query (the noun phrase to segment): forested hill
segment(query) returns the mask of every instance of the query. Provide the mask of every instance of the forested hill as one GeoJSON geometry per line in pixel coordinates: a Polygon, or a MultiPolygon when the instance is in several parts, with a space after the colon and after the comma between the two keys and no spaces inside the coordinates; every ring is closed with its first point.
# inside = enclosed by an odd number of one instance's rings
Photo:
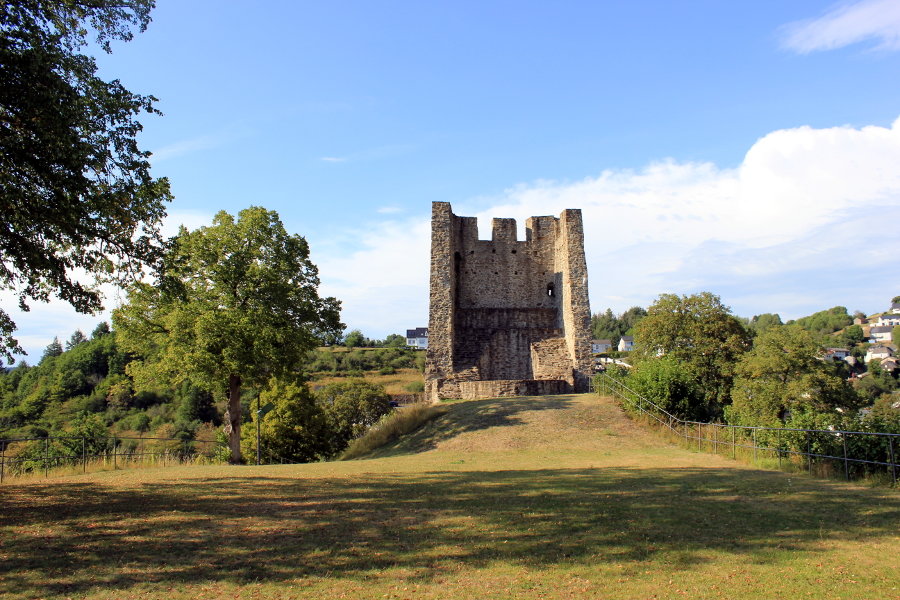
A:
{"type": "Polygon", "coordinates": [[[153,432],[165,438],[187,433],[192,434],[204,423],[219,425],[219,418],[210,393],[190,384],[151,390],[135,390],[132,381],[125,373],[125,367],[134,358],[120,349],[116,342],[116,335],[102,322],[89,339],[77,331],[66,344],[66,349],[56,340],[48,346],[37,365],[31,366],[24,362],[0,375],[0,437],[35,437],[65,431],[88,415],[97,415],[96,422],[119,432],[139,434],[153,432]]]}

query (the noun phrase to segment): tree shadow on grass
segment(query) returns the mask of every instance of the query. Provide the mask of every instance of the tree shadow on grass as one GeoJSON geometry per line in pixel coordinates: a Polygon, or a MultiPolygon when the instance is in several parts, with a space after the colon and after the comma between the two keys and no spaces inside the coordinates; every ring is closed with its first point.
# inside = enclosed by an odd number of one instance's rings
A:
{"type": "Polygon", "coordinates": [[[454,568],[487,566],[495,561],[544,569],[560,564],[618,563],[626,566],[652,560],[685,570],[704,562],[710,550],[745,555],[750,562],[784,561],[784,551],[816,552],[822,541],[896,538],[900,499],[888,493],[760,471],[689,468],[655,470],[612,468],[599,470],[583,469],[366,474],[318,479],[250,477],[199,478],[119,490],[88,484],[22,486],[0,500],[3,565],[0,594],[31,596],[75,594],[97,587],[125,589],[135,585],[170,585],[203,581],[289,581],[312,576],[364,579],[379,571],[399,566],[408,580],[428,581],[454,568]]]}
{"type": "Polygon", "coordinates": [[[467,401],[450,404],[448,413],[436,418],[413,432],[372,453],[370,457],[382,457],[421,452],[435,449],[440,443],[465,433],[484,430],[490,428],[516,426],[524,424],[521,413],[536,411],[570,409],[574,404],[573,398],[565,396],[534,396],[467,401]]]}

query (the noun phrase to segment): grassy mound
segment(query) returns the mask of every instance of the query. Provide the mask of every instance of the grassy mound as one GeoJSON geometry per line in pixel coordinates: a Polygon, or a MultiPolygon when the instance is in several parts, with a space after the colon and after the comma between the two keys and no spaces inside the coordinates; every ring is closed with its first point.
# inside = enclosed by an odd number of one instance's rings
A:
{"type": "Polygon", "coordinates": [[[399,409],[390,413],[361,437],[352,441],[346,451],[341,455],[340,460],[347,460],[381,454],[386,454],[384,447],[390,444],[395,444],[404,436],[408,435],[439,416],[445,414],[447,410],[446,406],[423,403],[416,403],[399,409]]]}
{"type": "Polygon", "coordinates": [[[369,455],[377,458],[316,464],[255,467],[182,467],[98,473],[0,487],[0,598],[264,598],[781,598],[786,597],[899,598],[898,570],[900,498],[896,490],[878,489],[765,470],[661,443],[656,435],[631,423],[612,402],[587,395],[460,402],[446,405],[447,412],[369,455]]]}

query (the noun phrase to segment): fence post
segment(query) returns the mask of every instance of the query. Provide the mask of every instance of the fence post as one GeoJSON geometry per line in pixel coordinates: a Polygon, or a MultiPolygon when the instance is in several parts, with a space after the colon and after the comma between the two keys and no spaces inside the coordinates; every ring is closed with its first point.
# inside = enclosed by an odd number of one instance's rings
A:
{"type": "Polygon", "coordinates": [[[778,457],[778,461],[779,471],[782,467],[782,465],[781,448],[780,450],[781,442],[781,428],[777,428],[776,452],[778,457]]]}
{"type": "Polygon", "coordinates": [[[758,431],[754,428],[751,430],[752,432],[753,458],[754,464],[756,464],[757,460],[757,452],[756,431],[758,431]]]}
{"type": "Polygon", "coordinates": [[[849,466],[847,458],[847,454],[846,433],[842,432],[843,451],[844,457],[845,475],[847,480],[850,480],[849,470],[849,466]]]}
{"type": "Polygon", "coordinates": [[[698,452],[702,451],[701,450],[701,431],[702,433],[701,426],[701,425],[698,421],[697,426],[697,434],[698,452]]]}
{"type": "Polygon", "coordinates": [[[45,439],[44,465],[45,467],[45,478],[49,476],[49,435],[45,439]]]}
{"type": "Polygon", "coordinates": [[[83,473],[86,473],[86,441],[84,436],[82,436],[81,439],[82,451],[82,455],[83,473]]]}
{"type": "Polygon", "coordinates": [[[889,453],[891,465],[890,467],[891,471],[892,479],[893,484],[896,485],[897,481],[896,470],[896,465],[894,451],[894,443],[893,445],[894,437],[892,436],[888,436],[889,442],[889,453]]]}
{"type": "Polygon", "coordinates": [[[811,440],[811,433],[808,429],[806,433],[807,441],[807,447],[808,467],[808,471],[811,476],[812,474],[812,463],[811,440]]]}
{"type": "Polygon", "coordinates": [[[113,445],[112,450],[113,458],[114,470],[118,469],[117,468],[117,462],[116,453],[117,441],[116,436],[113,436],[113,445]]]}
{"type": "Polygon", "coordinates": [[[732,458],[736,460],[736,432],[735,427],[731,426],[732,440],[731,439],[732,449],[732,458]]]}

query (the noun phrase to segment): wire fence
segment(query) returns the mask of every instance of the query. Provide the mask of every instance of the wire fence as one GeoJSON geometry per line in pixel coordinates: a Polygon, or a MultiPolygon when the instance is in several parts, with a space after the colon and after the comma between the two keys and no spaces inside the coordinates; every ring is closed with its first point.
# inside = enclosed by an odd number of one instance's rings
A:
{"type": "Polygon", "coordinates": [[[111,436],[97,437],[75,436],[47,436],[43,437],[0,439],[0,483],[10,477],[43,473],[46,478],[51,472],[63,469],[87,472],[89,468],[121,468],[145,465],[169,465],[225,462],[227,458],[227,448],[220,440],[186,439],[176,438],[111,436]]]}
{"type": "Polygon", "coordinates": [[[880,472],[888,473],[892,484],[897,485],[899,466],[897,452],[900,448],[900,434],[892,433],[745,426],[689,421],[675,416],[613,377],[601,372],[593,381],[593,391],[617,398],[629,409],[642,415],[662,428],[672,432],[686,444],[698,450],[729,454],[736,459],[739,451],[743,456],[751,456],[754,463],[764,457],[777,459],[779,469],[789,464],[806,469],[811,474],[832,474],[836,465],[848,480],[880,472]]]}

